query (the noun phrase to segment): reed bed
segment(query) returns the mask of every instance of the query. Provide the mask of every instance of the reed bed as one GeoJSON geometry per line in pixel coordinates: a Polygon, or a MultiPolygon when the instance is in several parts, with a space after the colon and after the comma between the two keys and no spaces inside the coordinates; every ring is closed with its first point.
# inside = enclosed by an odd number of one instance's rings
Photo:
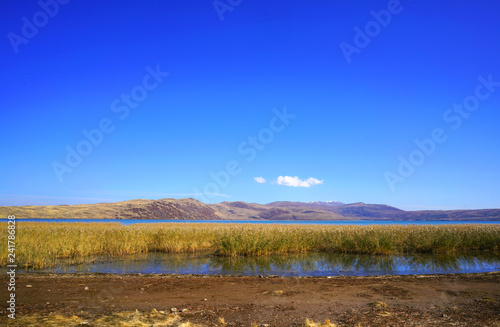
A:
{"type": "MultiPolygon", "coordinates": [[[[153,252],[181,253],[202,251],[224,256],[254,256],[284,253],[303,253],[313,251],[334,253],[372,254],[426,253],[460,254],[481,251],[498,251],[500,246],[500,224],[426,225],[287,225],[188,223],[167,223],[123,225],[119,223],[50,223],[18,222],[16,233],[16,261],[18,265],[37,269],[59,265],[64,258],[66,264],[89,262],[99,256],[115,257],[130,254],[153,252]]],[[[7,223],[0,223],[0,228],[6,232],[0,234],[0,266],[7,265],[7,223]]]]}

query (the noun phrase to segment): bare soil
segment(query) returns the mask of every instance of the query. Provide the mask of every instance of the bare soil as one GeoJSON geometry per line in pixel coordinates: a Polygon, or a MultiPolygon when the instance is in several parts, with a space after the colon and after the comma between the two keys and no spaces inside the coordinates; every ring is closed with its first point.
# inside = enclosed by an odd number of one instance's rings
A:
{"type": "MultiPolygon", "coordinates": [[[[259,277],[231,276],[82,274],[21,274],[17,276],[16,287],[17,315],[43,314],[76,315],[90,319],[115,312],[135,310],[148,311],[155,309],[170,312],[171,308],[176,308],[183,320],[210,326],[221,326],[219,318],[223,317],[227,326],[249,326],[253,323],[271,326],[302,326],[307,318],[317,321],[328,319],[341,326],[434,326],[500,326],[500,272],[483,274],[430,275],[366,277],[286,277],[264,276],[259,277]]],[[[7,325],[5,306],[7,299],[7,276],[2,276],[0,280],[5,289],[0,292],[1,312],[0,325],[7,325]]]]}

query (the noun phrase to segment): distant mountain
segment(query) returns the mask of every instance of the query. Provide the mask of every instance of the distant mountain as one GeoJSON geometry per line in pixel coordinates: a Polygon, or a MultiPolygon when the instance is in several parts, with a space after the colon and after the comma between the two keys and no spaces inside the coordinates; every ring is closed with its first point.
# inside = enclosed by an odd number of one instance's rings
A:
{"type": "Polygon", "coordinates": [[[331,210],[343,216],[347,216],[359,218],[389,218],[393,217],[398,213],[404,212],[403,210],[393,207],[387,205],[379,204],[366,204],[362,202],[357,202],[359,203],[346,204],[338,206],[332,207],[331,210]]]}
{"type": "Polygon", "coordinates": [[[411,211],[403,211],[394,215],[391,219],[398,220],[469,220],[483,220],[500,221],[500,209],[478,209],[476,210],[433,210],[411,211]]]}
{"type": "Polygon", "coordinates": [[[264,205],[251,203],[239,202],[222,202],[222,203],[208,205],[217,211],[226,219],[257,219],[280,220],[337,220],[345,219],[347,218],[330,211],[324,210],[314,205],[309,206],[305,203],[299,202],[276,202],[264,205]]]}
{"type": "Polygon", "coordinates": [[[397,220],[408,221],[431,220],[452,220],[456,221],[467,220],[483,220],[500,221],[500,209],[460,210],[438,210],[406,211],[383,204],[366,204],[362,202],[347,204],[334,201],[297,202],[281,201],[265,204],[248,203],[240,201],[211,204],[206,204],[194,199],[135,200],[112,203],[102,203],[85,205],[33,206],[8,206],[0,207],[0,217],[14,215],[18,218],[97,218],[120,219],[163,219],[186,220],[361,220],[397,220]]]}
{"type": "Polygon", "coordinates": [[[191,220],[199,219],[214,220],[222,219],[219,213],[205,204],[195,199],[188,198],[186,199],[135,200],[112,203],[105,203],[78,205],[38,206],[8,206],[0,207],[0,217],[5,217],[8,215],[14,215],[18,218],[91,218],[114,219],[168,219],[191,220]]]}
{"type": "Polygon", "coordinates": [[[397,211],[399,213],[404,211],[400,209],[385,205],[373,204],[366,204],[361,202],[349,204],[344,204],[340,202],[309,202],[305,203],[301,202],[290,202],[282,201],[278,202],[274,202],[267,205],[284,208],[304,208],[327,211],[334,213],[342,217],[347,218],[378,219],[382,218],[389,219],[394,216],[397,211]]]}

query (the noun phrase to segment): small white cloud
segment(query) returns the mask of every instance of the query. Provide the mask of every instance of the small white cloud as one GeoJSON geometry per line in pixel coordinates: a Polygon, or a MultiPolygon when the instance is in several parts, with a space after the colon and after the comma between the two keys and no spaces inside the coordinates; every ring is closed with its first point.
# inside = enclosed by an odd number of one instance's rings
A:
{"type": "Polygon", "coordinates": [[[262,177],[254,177],[254,180],[258,183],[266,183],[266,179],[262,177]]]}
{"type": "Polygon", "coordinates": [[[279,176],[275,182],[273,182],[279,185],[280,185],[296,187],[309,187],[315,185],[322,184],[324,180],[320,180],[311,177],[305,180],[301,180],[296,176],[279,176]]]}

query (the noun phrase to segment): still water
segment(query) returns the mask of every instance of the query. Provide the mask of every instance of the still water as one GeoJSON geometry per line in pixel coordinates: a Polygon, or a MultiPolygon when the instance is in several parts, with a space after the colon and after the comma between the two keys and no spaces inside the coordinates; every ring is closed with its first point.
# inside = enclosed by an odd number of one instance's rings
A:
{"type": "Polygon", "coordinates": [[[96,258],[92,264],[72,265],[65,265],[62,260],[60,267],[38,270],[25,270],[18,268],[18,272],[84,273],[131,273],[194,274],[235,275],[268,275],[291,276],[363,276],[386,275],[432,274],[466,273],[500,271],[500,253],[484,253],[472,256],[426,255],[391,255],[383,256],[316,253],[277,255],[266,257],[223,257],[206,254],[182,254],[149,253],[118,258],[96,258]]]}
{"type": "MultiPolygon", "coordinates": [[[[469,224],[499,224],[500,221],[415,221],[387,220],[336,220],[332,221],[312,220],[297,221],[283,220],[164,220],[142,219],[54,219],[18,218],[15,222],[55,222],[59,223],[70,222],[93,222],[108,223],[112,222],[127,225],[141,223],[235,223],[258,224],[301,224],[308,225],[312,224],[331,225],[371,225],[369,224],[386,225],[391,224],[406,225],[413,224],[418,225],[469,224]]],[[[0,219],[0,222],[4,222],[8,219],[0,219]]]]}

